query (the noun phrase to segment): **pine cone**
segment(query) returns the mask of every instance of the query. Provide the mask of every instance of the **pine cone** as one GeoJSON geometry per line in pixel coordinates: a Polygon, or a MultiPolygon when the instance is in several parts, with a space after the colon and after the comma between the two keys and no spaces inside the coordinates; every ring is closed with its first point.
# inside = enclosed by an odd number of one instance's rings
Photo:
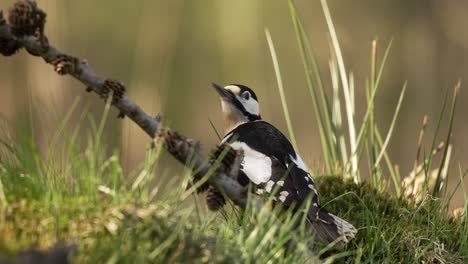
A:
{"type": "Polygon", "coordinates": [[[10,56],[15,54],[21,47],[21,45],[17,42],[14,40],[2,38],[0,38],[0,53],[4,56],[10,56]]]}
{"type": "Polygon", "coordinates": [[[226,203],[225,199],[223,195],[223,194],[213,187],[211,185],[208,189],[206,197],[206,201],[208,208],[212,211],[217,211],[221,209],[226,203]]]}
{"type": "Polygon", "coordinates": [[[21,0],[16,2],[12,8],[10,8],[9,13],[8,19],[10,26],[11,24],[13,34],[18,36],[29,35],[33,35],[37,33],[43,36],[43,32],[46,19],[46,13],[39,8],[38,7],[36,2],[31,0],[21,0]]]}
{"type": "Polygon", "coordinates": [[[229,175],[233,165],[237,156],[237,151],[231,148],[229,145],[225,144],[220,144],[222,145],[217,146],[215,150],[211,153],[210,163],[213,164],[219,159],[220,159],[222,155],[226,148],[229,148],[224,156],[222,157],[220,169],[224,172],[229,175]]]}

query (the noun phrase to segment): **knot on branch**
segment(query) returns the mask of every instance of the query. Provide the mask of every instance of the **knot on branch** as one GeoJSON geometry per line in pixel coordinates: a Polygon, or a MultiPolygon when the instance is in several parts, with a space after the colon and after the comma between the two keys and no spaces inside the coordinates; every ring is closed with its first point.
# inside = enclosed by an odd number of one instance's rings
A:
{"type": "Polygon", "coordinates": [[[54,69],[58,74],[62,75],[78,73],[79,67],[78,68],[79,63],[78,59],[74,57],[62,54],[58,56],[54,59],[53,59],[51,63],[54,67],[54,69]]]}
{"type": "Polygon", "coordinates": [[[169,129],[160,129],[156,138],[156,143],[162,139],[164,141],[166,150],[178,160],[185,164],[189,163],[193,155],[200,152],[200,146],[199,142],[189,138],[183,136],[177,132],[169,129]]]}
{"type": "Polygon", "coordinates": [[[116,80],[108,79],[104,82],[102,89],[103,87],[103,95],[102,93],[103,98],[107,100],[110,92],[113,91],[113,103],[115,103],[119,101],[123,96],[126,90],[124,84],[116,80]]]}
{"type": "Polygon", "coordinates": [[[213,211],[217,211],[221,209],[226,203],[226,201],[223,194],[215,188],[212,186],[211,185],[208,189],[206,197],[206,202],[209,209],[209,210],[213,211]]]}
{"type": "MultiPolygon", "coordinates": [[[[107,101],[110,91],[113,91],[113,94],[112,103],[115,104],[121,100],[126,90],[124,84],[116,80],[108,79],[104,82],[103,88],[103,92],[102,97],[107,101]]],[[[120,111],[117,117],[121,119],[125,117],[125,113],[122,111],[120,111]]]]}
{"type": "Polygon", "coordinates": [[[10,56],[16,54],[22,46],[16,41],[12,39],[0,38],[0,53],[4,56],[10,56]]]}
{"type": "MultiPolygon", "coordinates": [[[[216,166],[216,163],[219,163],[217,170],[219,173],[223,173],[228,176],[232,178],[237,179],[241,165],[241,163],[243,156],[241,152],[235,150],[230,146],[226,144],[221,144],[214,149],[211,154],[210,161],[209,161],[212,166],[216,166]]],[[[223,207],[226,203],[224,196],[221,192],[214,187],[210,186],[207,192],[206,201],[208,208],[212,211],[217,211],[223,207]]]]}
{"type": "Polygon", "coordinates": [[[13,7],[10,8],[9,13],[8,20],[10,25],[12,29],[12,33],[18,36],[33,35],[38,34],[42,36],[46,20],[46,13],[38,7],[36,2],[32,0],[20,0],[15,3],[13,7]]]}

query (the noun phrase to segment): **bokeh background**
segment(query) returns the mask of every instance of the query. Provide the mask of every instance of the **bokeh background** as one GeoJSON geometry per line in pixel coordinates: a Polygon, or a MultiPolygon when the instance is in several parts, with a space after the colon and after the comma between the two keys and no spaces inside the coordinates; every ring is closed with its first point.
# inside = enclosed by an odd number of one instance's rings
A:
{"type": "MultiPolygon", "coordinates": [[[[134,1],[112,0],[82,0],[78,1],[38,0],[40,6],[48,13],[46,31],[51,43],[63,50],[81,58],[86,58],[96,71],[106,76],[124,81],[128,88],[128,95],[151,114],[162,112],[167,123],[184,134],[201,140],[206,152],[219,141],[209,123],[210,118],[221,131],[222,126],[218,99],[210,84],[242,83],[252,87],[259,97],[263,117],[287,133],[270,55],[264,33],[265,28],[270,29],[277,51],[291,114],[303,158],[310,164],[321,164],[321,149],[312,107],[287,1],[218,0],[182,1],[140,0],[134,1]]],[[[376,117],[382,131],[386,134],[403,83],[408,80],[408,89],[389,149],[391,157],[399,164],[402,175],[408,174],[415,161],[418,134],[425,114],[430,115],[425,144],[429,146],[446,91],[450,94],[457,80],[462,79],[462,88],[453,134],[454,145],[451,187],[459,178],[459,168],[467,168],[468,142],[465,138],[468,128],[465,115],[468,110],[468,93],[463,82],[468,82],[468,2],[453,0],[378,0],[330,0],[329,4],[342,48],[347,69],[353,71],[355,77],[358,118],[363,114],[365,80],[370,74],[370,53],[372,40],[378,39],[380,56],[392,38],[393,45],[377,97],[376,117]]],[[[79,122],[80,112],[87,110],[98,121],[102,115],[104,105],[96,96],[84,93],[83,86],[68,77],[60,77],[40,59],[28,55],[23,51],[17,56],[0,58],[0,113],[9,120],[13,130],[31,130],[39,146],[45,148],[59,121],[78,98],[80,102],[71,122],[79,122]]],[[[130,172],[141,164],[149,141],[148,137],[127,119],[122,121],[111,117],[105,129],[105,142],[111,151],[117,148],[121,153],[125,172],[130,172]]],[[[330,84],[328,34],[320,1],[298,0],[297,5],[318,58],[326,84],[330,84]]],[[[163,167],[169,167],[174,176],[183,169],[166,156],[163,167]]],[[[81,121],[83,136],[90,133],[89,121],[81,121]]],[[[14,0],[0,0],[0,8],[7,9],[14,0]]],[[[462,206],[462,192],[459,192],[453,206],[462,206]]],[[[444,124],[440,140],[447,130],[444,124]]]]}

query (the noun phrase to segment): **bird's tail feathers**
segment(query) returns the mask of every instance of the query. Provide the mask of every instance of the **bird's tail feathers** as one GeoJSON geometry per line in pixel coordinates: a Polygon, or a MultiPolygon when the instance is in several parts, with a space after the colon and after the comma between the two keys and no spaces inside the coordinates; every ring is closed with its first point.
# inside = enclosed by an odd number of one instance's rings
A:
{"type": "Polygon", "coordinates": [[[338,245],[343,245],[343,243],[347,243],[350,239],[354,238],[357,231],[353,225],[337,216],[334,215],[327,212],[325,209],[322,208],[317,211],[317,210],[310,211],[308,215],[308,221],[314,230],[317,238],[322,242],[331,243],[335,243],[338,245]]]}
{"type": "Polygon", "coordinates": [[[333,219],[333,222],[337,227],[338,234],[343,237],[345,242],[347,242],[351,239],[355,237],[357,230],[352,224],[341,218],[332,214],[328,213],[333,219]]]}

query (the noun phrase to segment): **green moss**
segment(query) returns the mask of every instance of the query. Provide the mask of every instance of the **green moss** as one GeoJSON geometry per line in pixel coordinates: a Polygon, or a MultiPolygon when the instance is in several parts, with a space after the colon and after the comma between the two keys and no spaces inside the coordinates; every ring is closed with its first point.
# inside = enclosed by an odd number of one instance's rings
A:
{"type": "Polygon", "coordinates": [[[448,263],[466,263],[468,259],[468,248],[465,249],[467,232],[465,225],[466,217],[451,222],[441,200],[428,198],[422,205],[415,205],[404,199],[399,199],[388,193],[379,191],[366,182],[358,184],[337,176],[324,176],[317,179],[318,188],[322,198],[322,202],[329,211],[335,212],[355,225],[359,231],[355,240],[348,246],[348,250],[354,250],[362,255],[363,260],[372,259],[376,262],[400,262],[404,263],[415,262],[421,262],[432,263],[442,259],[448,263]]]}
{"type": "Polygon", "coordinates": [[[42,250],[46,250],[58,244],[77,245],[78,249],[75,259],[78,263],[92,263],[112,258],[124,263],[161,262],[168,261],[183,262],[189,260],[197,262],[207,261],[225,263],[239,258],[239,252],[232,248],[223,246],[229,244],[217,237],[215,233],[210,232],[190,223],[189,219],[182,219],[175,208],[169,210],[164,206],[158,207],[155,203],[145,206],[130,204],[118,206],[110,204],[104,200],[97,203],[79,203],[72,201],[63,204],[63,208],[56,208],[55,212],[51,212],[42,204],[32,201],[23,201],[9,205],[5,210],[4,218],[0,227],[0,251],[2,255],[13,256],[24,250],[35,248],[42,250]]]}
{"type": "MultiPolygon", "coordinates": [[[[91,262],[113,259],[121,263],[134,262],[211,262],[224,263],[252,259],[243,243],[236,240],[242,236],[246,237],[254,230],[259,231],[259,236],[267,233],[269,226],[263,226],[261,230],[252,225],[241,227],[222,221],[200,222],[177,205],[166,202],[154,202],[143,204],[137,201],[128,201],[117,204],[111,199],[101,198],[96,200],[83,197],[66,197],[55,206],[32,200],[22,200],[5,207],[2,223],[0,227],[0,251],[4,254],[11,256],[23,250],[31,248],[48,249],[59,243],[75,244],[79,247],[74,258],[78,263],[91,262]]],[[[423,205],[415,206],[406,201],[379,191],[366,183],[356,185],[352,181],[344,180],[340,177],[325,176],[317,178],[317,184],[324,204],[328,210],[337,214],[353,223],[359,230],[357,237],[343,250],[351,253],[346,257],[339,260],[343,262],[365,261],[384,262],[434,262],[441,260],[452,263],[462,263],[468,260],[462,237],[466,235],[465,224],[462,220],[452,221],[441,210],[441,203],[436,200],[428,200],[423,205]]],[[[294,259],[295,251],[283,253],[283,259],[294,259]]],[[[273,225],[265,220],[261,225],[273,225]]]]}

